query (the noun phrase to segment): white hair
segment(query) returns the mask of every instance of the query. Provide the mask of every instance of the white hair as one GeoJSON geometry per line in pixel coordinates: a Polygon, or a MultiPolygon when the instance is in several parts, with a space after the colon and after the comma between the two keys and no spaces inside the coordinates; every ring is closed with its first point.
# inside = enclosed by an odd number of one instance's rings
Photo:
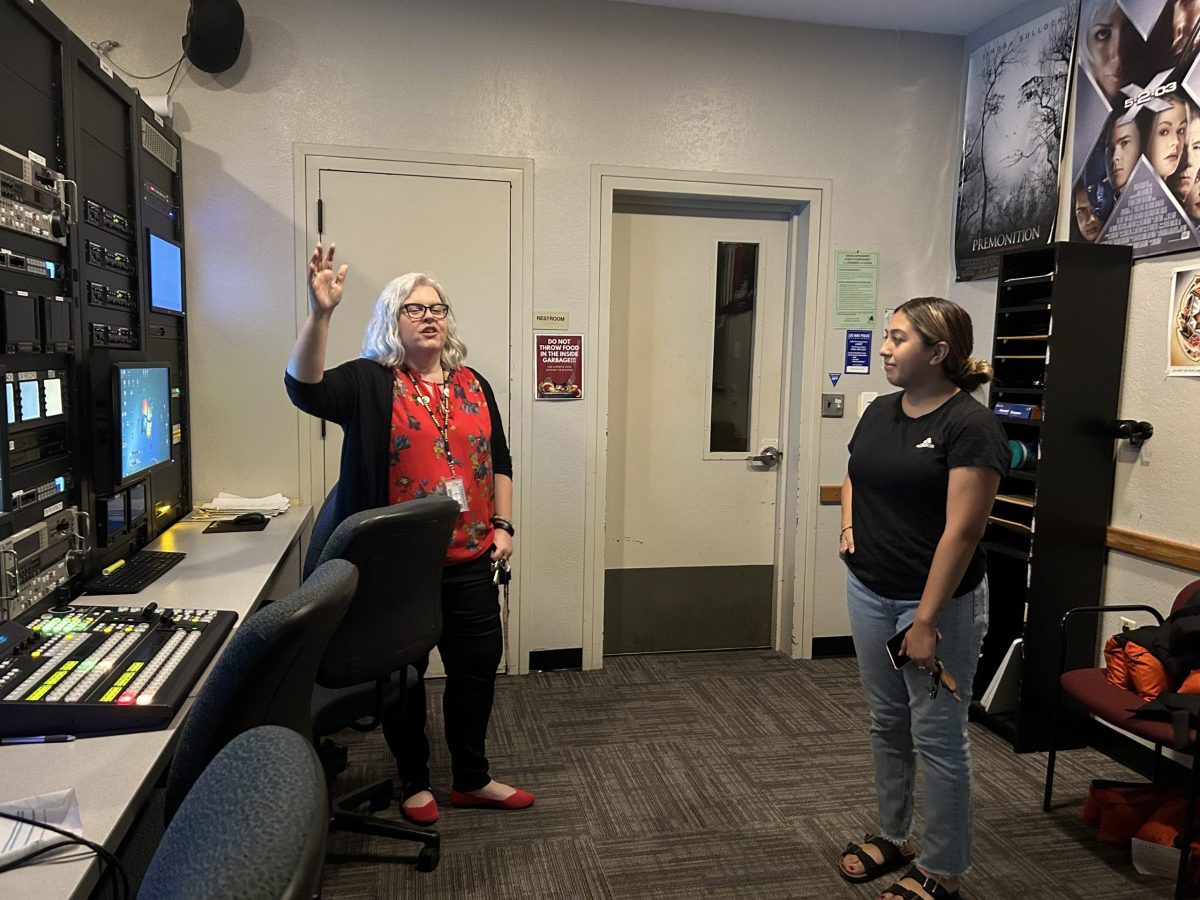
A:
{"type": "MultiPolygon", "coordinates": [[[[423,273],[408,273],[392,280],[384,288],[377,301],[370,321],[365,330],[361,355],[390,368],[399,368],[404,363],[405,353],[400,337],[399,316],[403,314],[401,307],[407,303],[414,290],[422,286],[432,287],[437,293],[441,302],[450,308],[449,299],[443,287],[432,277],[423,273]]],[[[440,359],[443,369],[454,370],[461,368],[465,361],[467,348],[459,338],[452,310],[448,310],[446,318],[446,340],[440,359]]]]}

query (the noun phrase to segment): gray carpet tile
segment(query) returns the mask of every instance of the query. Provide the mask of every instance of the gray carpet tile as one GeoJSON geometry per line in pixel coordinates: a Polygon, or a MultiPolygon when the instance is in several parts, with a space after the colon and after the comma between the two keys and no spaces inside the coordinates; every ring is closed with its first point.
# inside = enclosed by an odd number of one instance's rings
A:
{"type": "Polygon", "coordinates": [[[708,712],[710,726],[718,736],[729,738],[752,736],[768,737],[791,734],[821,735],[833,731],[857,729],[861,726],[861,714],[830,698],[825,688],[810,684],[804,675],[793,670],[767,674],[716,675],[683,683],[684,689],[692,695],[694,706],[708,712]]]}
{"type": "Polygon", "coordinates": [[[715,829],[680,840],[676,835],[644,835],[633,838],[596,839],[595,846],[615,897],[649,897],[679,900],[708,897],[772,898],[791,900],[800,897],[819,897],[829,892],[828,870],[816,874],[806,862],[812,855],[811,847],[799,835],[785,828],[753,827],[742,829],[715,829]]]}
{"type": "MultiPolygon", "coordinates": [[[[322,890],[326,900],[381,898],[704,898],[873,898],[887,882],[851,886],[837,877],[837,859],[845,843],[877,827],[866,711],[854,659],[792,661],[783,655],[754,651],[616,657],[605,661],[604,671],[553,673],[499,680],[489,748],[494,774],[538,794],[536,806],[520,812],[452,809],[448,806],[449,762],[441,735],[440,682],[430,682],[431,773],[441,807],[442,863],[434,874],[386,861],[415,856],[416,846],[370,837],[333,834],[322,890]]],[[[1027,900],[1171,897],[1171,882],[1134,873],[1127,849],[1102,846],[1078,818],[1090,779],[1137,777],[1092,749],[1060,752],[1053,809],[1040,812],[1046,754],[1014,754],[1004,739],[974,724],[970,728],[976,774],[974,833],[975,863],[961,894],[968,900],[1017,897],[1027,900]]],[[[395,772],[380,732],[340,734],[349,749],[350,766],[335,785],[340,791],[395,772]]],[[[914,833],[919,841],[921,779],[914,833]]],[[[398,818],[395,804],[382,815],[398,818]]]]}
{"type": "Polygon", "coordinates": [[[673,681],[655,683],[652,688],[642,685],[621,685],[577,688],[567,691],[542,691],[538,710],[542,721],[559,747],[587,747],[602,743],[643,741],[658,736],[711,736],[715,734],[714,723],[683,684],[673,681]]]}
{"type": "Polygon", "coordinates": [[[783,825],[781,818],[740,771],[724,745],[713,739],[599,745],[570,750],[590,833],[603,837],[652,834],[692,834],[707,830],[763,824],[783,825]]]}

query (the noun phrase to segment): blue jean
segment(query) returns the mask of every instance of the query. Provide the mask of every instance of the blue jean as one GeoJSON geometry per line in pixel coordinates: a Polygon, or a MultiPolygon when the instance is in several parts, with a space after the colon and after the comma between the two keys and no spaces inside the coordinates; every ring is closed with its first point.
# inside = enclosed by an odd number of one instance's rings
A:
{"type": "Polygon", "coordinates": [[[945,877],[962,875],[970,865],[971,833],[971,765],[967,725],[972,683],[988,621],[988,591],[986,578],[972,591],[951,599],[940,612],[937,656],[957,681],[961,703],[943,686],[934,700],[929,697],[930,676],[910,664],[896,671],[885,648],[886,641],[913,621],[919,602],[886,598],[871,591],[850,572],[847,587],[849,616],[862,682],[870,710],[870,729],[881,836],[898,844],[911,839],[915,769],[919,757],[924,781],[925,829],[917,864],[930,873],[945,877]]]}

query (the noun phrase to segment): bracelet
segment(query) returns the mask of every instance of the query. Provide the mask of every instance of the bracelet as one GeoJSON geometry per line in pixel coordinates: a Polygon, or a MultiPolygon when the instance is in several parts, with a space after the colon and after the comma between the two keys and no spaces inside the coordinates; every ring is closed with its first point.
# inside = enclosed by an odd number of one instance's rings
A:
{"type": "Polygon", "coordinates": [[[839,538],[848,530],[852,529],[854,525],[850,524],[852,525],[847,525],[843,527],[839,533],[839,538]]]}
{"type": "Polygon", "coordinates": [[[493,527],[506,532],[511,536],[515,537],[515,528],[511,520],[505,517],[497,515],[492,517],[490,521],[493,527]]]}

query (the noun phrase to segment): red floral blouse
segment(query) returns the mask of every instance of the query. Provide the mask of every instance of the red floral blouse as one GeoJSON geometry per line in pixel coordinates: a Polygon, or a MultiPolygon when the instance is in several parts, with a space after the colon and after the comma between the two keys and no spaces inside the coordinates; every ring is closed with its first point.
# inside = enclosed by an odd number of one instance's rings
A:
{"type": "Polygon", "coordinates": [[[446,564],[462,563],[477,557],[491,546],[494,530],[490,520],[494,512],[494,478],[491,451],[491,418],[483,390],[475,375],[464,367],[451,372],[445,387],[431,383],[406,369],[394,369],[392,414],[389,443],[389,504],[396,504],[434,494],[447,494],[447,482],[457,478],[463,481],[467,503],[457,520],[446,558],[446,564]],[[428,402],[428,407],[420,402],[421,394],[428,402]]]}

